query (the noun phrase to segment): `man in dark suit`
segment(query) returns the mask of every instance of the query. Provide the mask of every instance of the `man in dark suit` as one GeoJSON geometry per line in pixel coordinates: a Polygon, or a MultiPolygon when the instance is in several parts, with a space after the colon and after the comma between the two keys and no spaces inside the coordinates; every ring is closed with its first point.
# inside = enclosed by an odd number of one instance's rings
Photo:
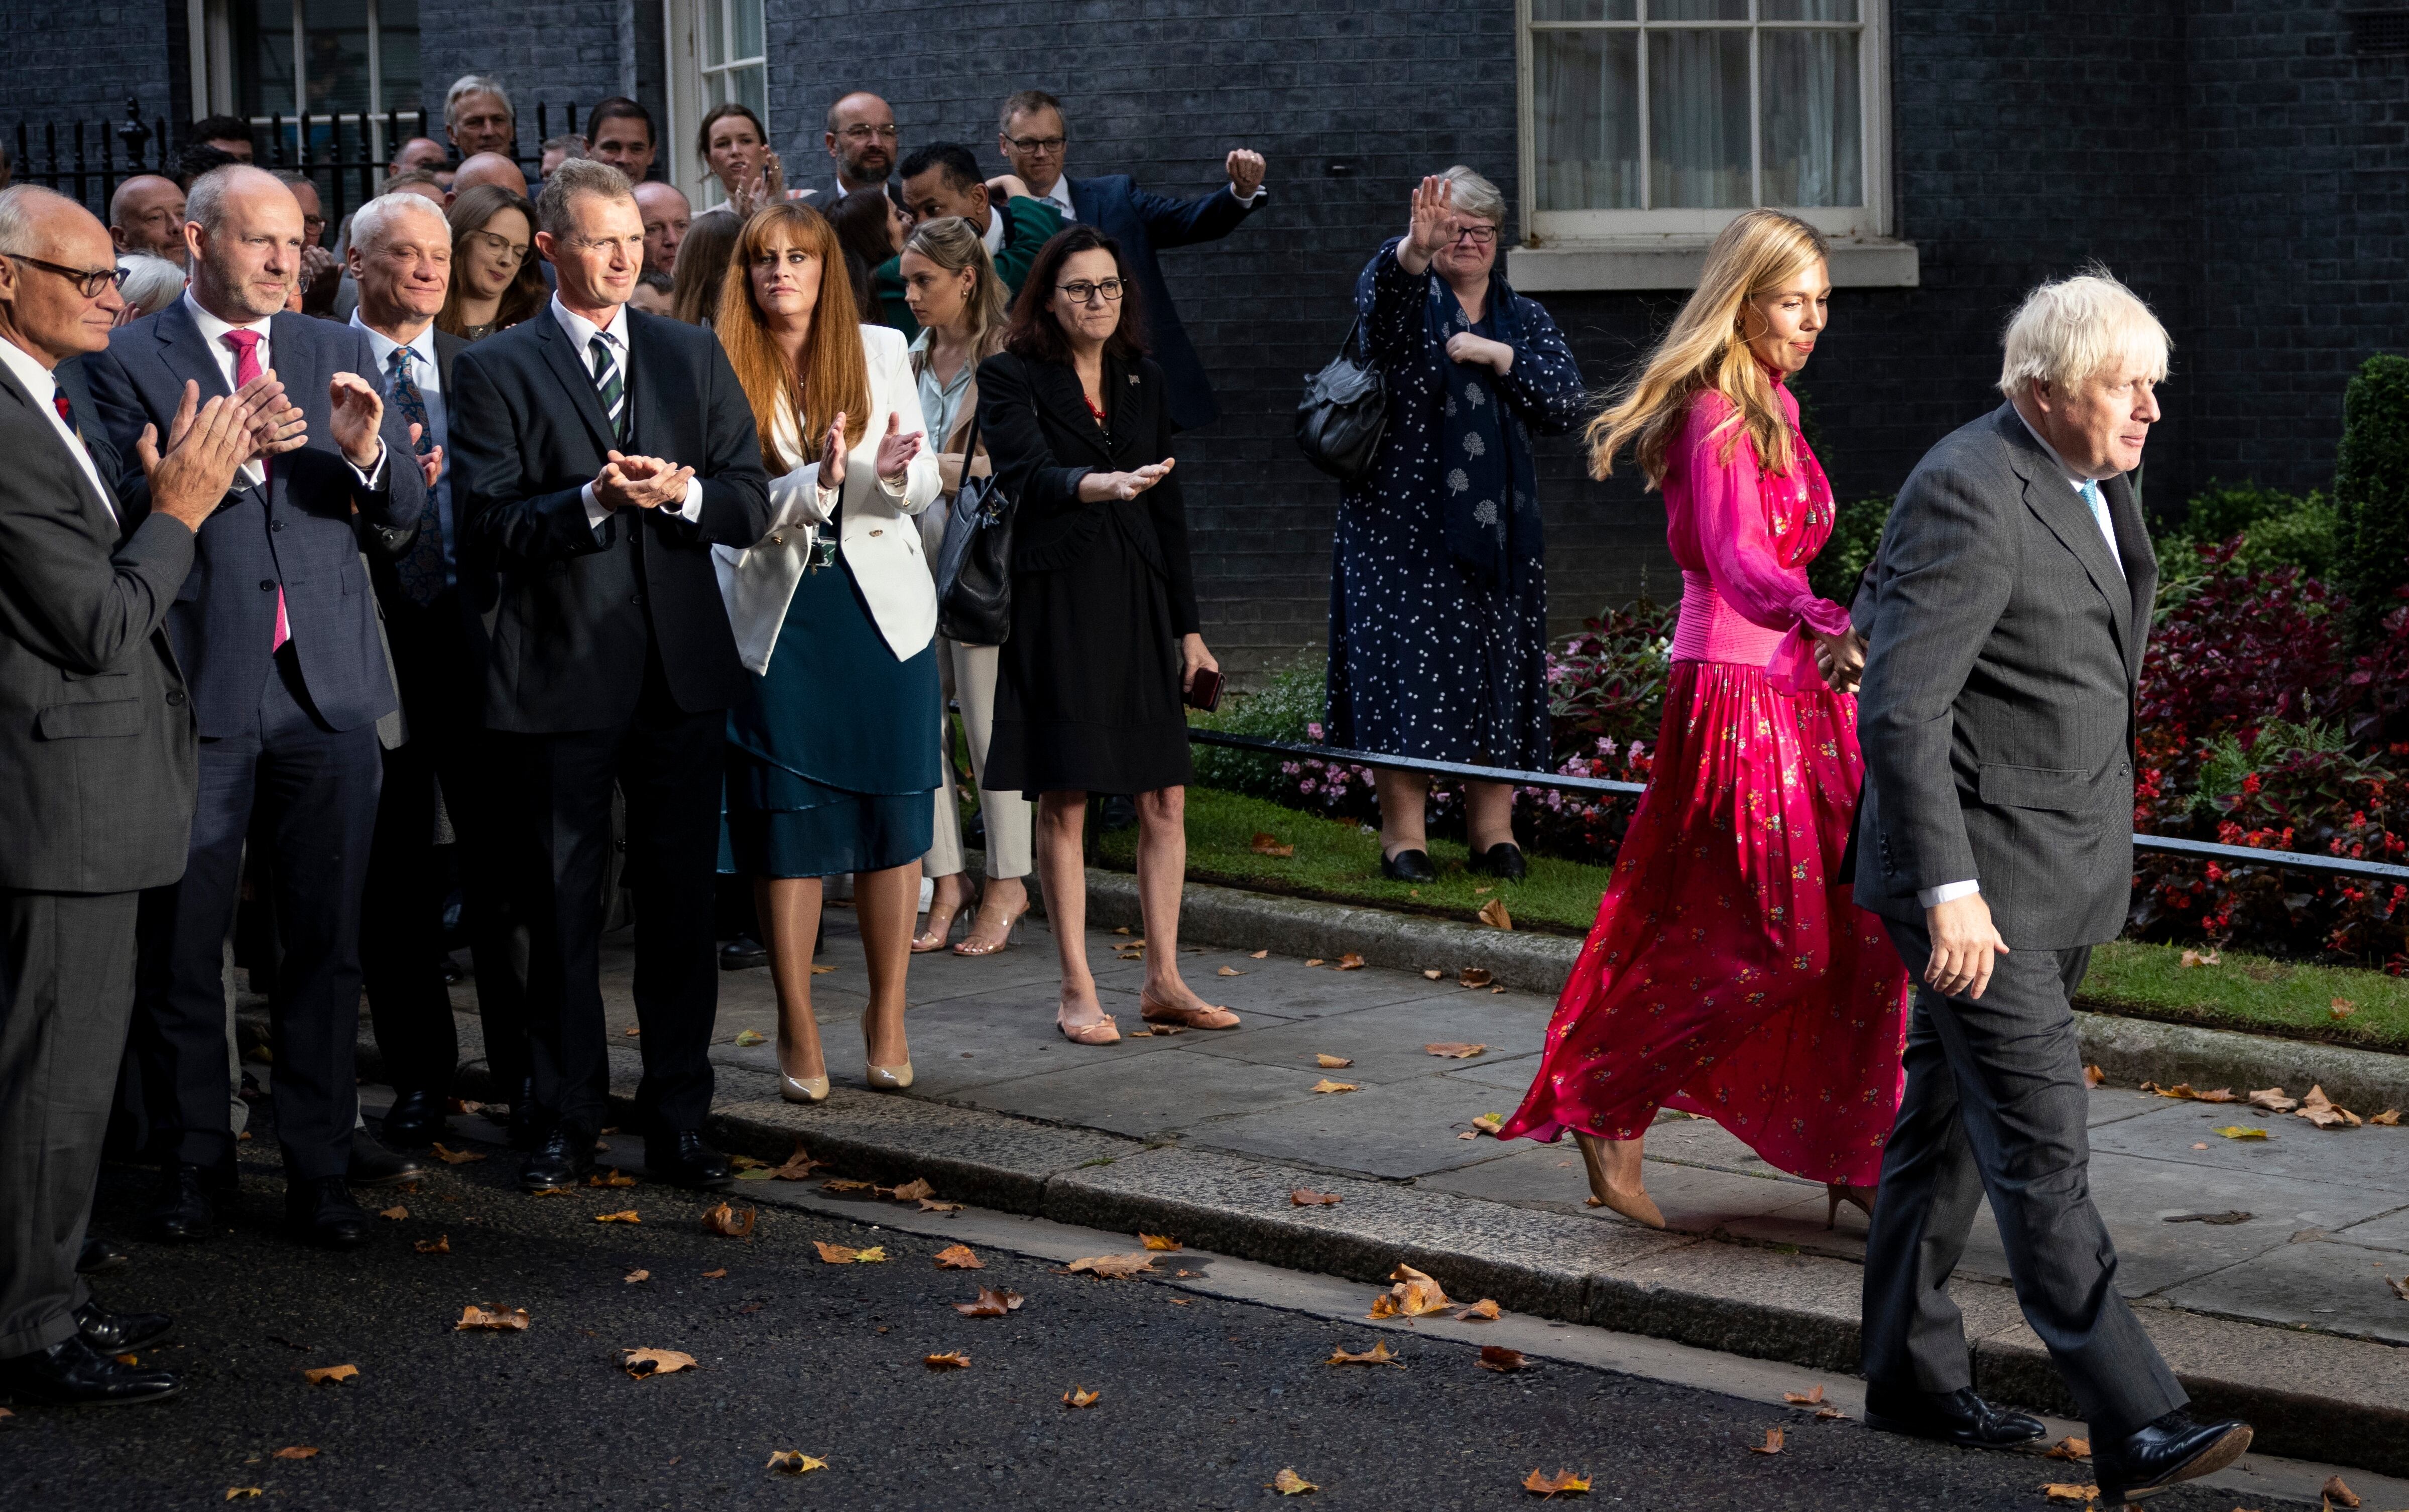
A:
{"type": "Polygon", "coordinates": [[[1857,835],[1856,901],[1881,914],[1919,988],[1905,1046],[1906,1083],[1868,1238],[1863,1325],[1868,1426],[1971,1445],[2003,1447],[2042,1434],[2040,1421],[1992,1408],[1970,1390],[1961,1318],[1946,1290],[1978,1205],[1988,1194],[2022,1307],[2088,1422],[2101,1502],[2113,1505],[2223,1468],[2248,1447],[2252,1431],[2241,1422],[2192,1423],[2181,1389],[2117,1289],[2115,1252],[2087,1191],[2087,1093],[2070,1004],[2094,944],[2120,934],[2129,900],[2134,771],[2133,704],[2157,576],[2152,544],[2126,479],[2139,464],[2169,353],[2164,330],[2137,297],[2103,274],[2041,286],[2010,324],[1999,387],[2009,402],[1936,444],[1902,487],[1860,602],[1870,634],[1858,716],[1866,769],[1857,835]]]}
{"type": "Polygon", "coordinates": [[[1064,175],[1067,131],[1059,100],[1041,90],[1015,93],[1004,103],[1000,118],[998,148],[1037,198],[1053,206],[1065,221],[1093,225],[1119,243],[1123,261],[1140,288],[1148,326],[1145,336],[1149,354],[1163,367],[1170,393],[1170,414],[1178,429],[1193,429],[1216,420],[1219,410],[1200,359],[1181,324],[1157,262],[1156,250],[1212,241],[1229,234],[1263,201],[1264,159],[1249,150],[1234,150],[1227,155],[1228,185],[1191,201],[1176,200],[1138,188],[1127,174],[1073,180],[1064,175]]]}
{"type": "MultiPolygon", "coordinates": [[[[360,984],[358,915],[382,769],[375,722],[397,706],[353,522],[403,533],[416,528],[427,493],[404,423],[369,382],[374,354],[364,332],[281,310],[301,265],[302,213],[292,193],[267,172],[236,165],[201,176],[187,195],[193,284],[175,306],[113,332],[108,351],[85,359],[94,401],[122,457],[146,425],[165,427],[187,382],[208,395],[231,393],[273,370],[291,402],[265,455],[245,464],[226,502],[199,531],[196,558],[168,621],[178,655],[190,678],[201,738],[199,798],[184,880],[146,906],[137,1042],[164,1179],[150,1231],[169,1241],[202,1237],[213,1221],[209,1191],[230,1185],[234,1146],[226,1109],[222,949],[236,903],[244,839],[255,833],[269,853],[280,957],[273,991],[273,1109],[285,1168],[288,1221],[300,1235],[337,1247],[363,1242],[368,1220],[345,1186],[355,1106],[353,1066],[360,984]]],[[[120,486],[136,511],[148,503],[142,479],[127,470],[120,486]]]]}
{"type": "Polygon", "coordinates": [[[482,733],[482,634],[458,588],[459,527],[447,447],[454,360],[469,343],[433,326],[449,286],[451,233],[440,209],[421,195],[390,194],[363,205],[353,223],[348,260],[360,297],[351,323],[368,336],[385,400],[410,428],[431,489],[418,528],[397,555],[371,539],[371,576],[384,616],[405,719],[403,742],[384,751],[383,780],[362,919],[362,960],[374,1029],[395,1100],[382,1125],[388,1144],[422,1149],[442,1136],[459,1054],[444,964],[442,913],[450,880],[436,838],[440,804],[454,838],[489,1070],[516,1110],[527,1073],[523,969],[514,961],[499,836],[508,824],[495,806],[505,799],[482,733]]]}
{"type": "Polygon", "coordinates": [[[771,511],[752,410],[713,333],[626,309],[643,260],[643,224],[626,177],[597,160],[570,160],[553,176],[539,205],[538,246],[559,272],[558,293],[544,312],[459,354],[450,388],[454,479],[468,589],[487,635],[483,713],[501,756],[528,865],[523,911],[532,932],[527,1006],[539,1142],[522,1176],[529,1190],[574,1184],[592,1167],[594,1139],[607,1114],[608,1065],[598,959],[614,781],[627,798],[627,863],[636,911],[635,997],[645,1071],[637,1107],[654,1173],[691,1186],[724,1181],[728,1164],[699,1137],[714,1087],[707,1048],[717,1000],[713,920],[726,710],[749,693],[713,565],[711,546],[749,547],[766,532],[771,511]]]}
{"type": "Polygon", "coordinates": [[[108,1313],[77,1277],[109,1103],[134,998],[134,942],[139,890],[172,884],[184,869],[196,780],[194,715],[186,684],[163,626],[195,557],[194,539],[252,450],[252,409],[279,399],[271,381],[200,407],[188,388],[168,423],[166,458],[148,426],[134,440],[148,483],[149,512],[137,523],[81,435],[74,406],[53,380],[59,363],[105,347],[121,301],[108,231],[74,201],[35,185],[0,191],[0,453],[10,460],[0,471],[0,1393],[69,1404],[145,1402],[175,1393],[177,1376],[114,1359],[164,1334],[166,1317],[108,1313]]]}

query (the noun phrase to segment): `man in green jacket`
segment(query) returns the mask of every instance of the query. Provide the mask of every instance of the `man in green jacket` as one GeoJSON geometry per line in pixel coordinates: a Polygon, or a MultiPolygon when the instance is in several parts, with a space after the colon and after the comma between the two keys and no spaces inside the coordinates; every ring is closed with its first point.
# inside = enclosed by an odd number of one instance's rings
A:
{"type": "MultiPolygon", "coordinates": [[[[983,181],[971,149],[956,143],[933,143],[913,151],[900,166],[905,206],[916,222],[959,215],[981,232],[1000,277],[1017,297],[1039,250],[1065,223],[1052,205],[1030,195],[1024,182],[1009,175],[983,181]]],[[[913,338],[920,330],[906,303],[899,255],[881,264],[873,273],[873,287],[886,323],[913,338]]]]}

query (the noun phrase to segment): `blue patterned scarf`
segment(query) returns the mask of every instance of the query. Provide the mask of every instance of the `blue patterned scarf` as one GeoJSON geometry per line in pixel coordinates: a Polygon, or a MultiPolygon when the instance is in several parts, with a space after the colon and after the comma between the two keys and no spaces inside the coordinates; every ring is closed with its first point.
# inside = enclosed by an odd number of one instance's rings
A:
{"type": "Polygon", "coordinates": [[[1450,554],[1484,587],[1495,593],[1522,586],[1539,568],[1541,546],[1534,460],[1526,431],[1500,397],[1498,374],[1484,365],[1457,363],[1445,356],[1445,343],[1455,332],[1470,330],[1512,346],[1517,339],[1516,296],[1502,275],[1492,272],[1482,331],[1469,320],[1448,282],[1432,273],[1425,315],[1447,390],[1441,417],[1444,535],[1450,554]]]}

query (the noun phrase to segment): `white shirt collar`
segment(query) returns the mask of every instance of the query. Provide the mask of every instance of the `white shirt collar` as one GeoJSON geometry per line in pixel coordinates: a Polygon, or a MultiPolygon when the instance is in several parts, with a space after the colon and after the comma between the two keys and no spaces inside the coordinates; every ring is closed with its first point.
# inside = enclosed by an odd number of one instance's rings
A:
{"type": "Polygon", "coordinates": [[[2080,494],[2086,484],[2095,482],[2070,467],[2057,451],[2041,433],[2024,414],[2021,408],[2012,405],[2019,419],[2032,438],[2053,460],[2074,490],[2080,494]]]}
{"type": "Polygon", "coordinates": [[[272,316],[261,318],[250,323],[238,325],[224,321],[201,306],[188,286],[182,296],[183,303],[207,341],[214,348],[222,348],[224,336],[236,330],[252,331],[259,334],[263,347],[268,339],[272,316]]]}
{"type": "Polygon", "coordinates": [[[570,337],[581,362],[585,360],[589,343],[598,331],[609,338],[623,361],[628,350],[628,323],[626,305],[615,307],[608,326],[599,326],[569,310],[555,292],[551,302],[551,312],[570,337]]]}
{"type": "Polygon", "coordinates": [[[1068,175],[1060,175],[1051,188],[1044,194],[1034,196],[1055,206],[1066,221],[1076,222],[1076,215],[1068,186],[1068,175]]]}
{"type": "Polygon", "coordinates": [[[5,338],[0,338],[0,363],[4,363],[9,374],[23,387],[37,405],[54,410],[57,388],[53,371],[32,354],[5,338]]]}
{"type": "Polygon", "coordinates": [[[991,202],[988,208],[988,222],[982,238],[991,258],[1000,253],[1004,245],[1007,230],[1003,205],[991,202]]]}
{"type": "MultiPolygon", "coordinates": [[[[433,335],[435,327],[431,322],[407,345],[413,357],[413,380],[424,389],[433,385],[430,381],[440,376],[435,355],[433,335]],[[422,367],[426,369],[423,374],[415,370],[422,367]]],[[[355,309],[349,324],[367,334],[370,341],[381,377],[389,370],[393,351],[404,345],[366,324],[355,309]]]]}

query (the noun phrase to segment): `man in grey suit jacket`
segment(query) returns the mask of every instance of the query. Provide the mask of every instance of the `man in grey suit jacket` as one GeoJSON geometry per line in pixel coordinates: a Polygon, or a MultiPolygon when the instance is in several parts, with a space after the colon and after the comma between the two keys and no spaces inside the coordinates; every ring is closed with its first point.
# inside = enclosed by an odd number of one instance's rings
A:
{"type": "Polygon", "coordinates": [[[74,201],[34,185],[0,191],[0,1394],[74,1404],[151,1400],[176,1391],[176,1376],[113,1359],[165,1333],[170,1320],[158,1315],[110,1314],[93,1300],[76,1274],[134,992],[134,937],[139,890],[173,883],[183,870],[196,783],[194,715],[185,681],[162,626],[195,557],[195,538],[251,449],[252,408],[277,398],[270,384],[200,406],[189,389],[170,425],[164,460],[150,427],[134,439],[150,487],[150,513],[127,532],[128,510],[86,447],[53,375],[59,362],[102,347],[120,310],[109,236],[74,201]]]}
{"type": "Polygon", "coordinates": [[[2138,297],[2101,273],[2037,288],[2011,324],[1999,387],[2009,402],[1935,445],[1902,487],[1870,575],[1870,645],[1857,715],[1866,768],[1857,834],[1856,901],[1882,915],[1919,989],[1904,1053],[1907,1079],[1868,1240],[1863,1328],[1868,1426],[1998,1447],[2042,1433],[2039,1421],[1992,1408],[1971,1392],[1960,1315],[1945,1290],[1979,1202],[1988,1193],[2021,1305],[2089,1422],[2101,1499],[2111,1505],[2224,1467],[2248,1447],[2250,1428],[2238,1422],[2194,1424],[2181,1410],[2188,1400],[2116,1289],[2114,1251],[2087,1191],[2086,1088],[2070,1006],[2093,945],[2121,933],[2130,892],[2135,695],[2157,575],[2155,556],[2126,476],[2138,466],[2168,361],[2166,334],[2138,297]]]}

